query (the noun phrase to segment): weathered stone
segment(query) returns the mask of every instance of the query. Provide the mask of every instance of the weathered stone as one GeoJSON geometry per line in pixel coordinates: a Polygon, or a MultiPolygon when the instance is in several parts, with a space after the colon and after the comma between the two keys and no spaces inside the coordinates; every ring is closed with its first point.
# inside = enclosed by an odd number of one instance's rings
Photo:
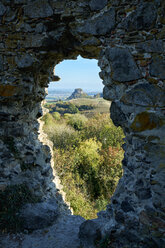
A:
{"type": "Polygon", "coordinates": [[[155,23],[157,16],[156,9],[153,3],[140,3],[137,9],[126,18],[120,26],[124,28],[128,31],[141,30],[147,30],[153,27],[155,23]]]}
{"type": "Polygon", "coordinates": [[[157,127],[161,127],[162,125],[162,123],[158,116],[157,117],[156,113],[149,112],[145,111],[146,112],[142,112],[138,114],[137,114],[132,124],[131,123],[131,128],[136,132],[141,132],[147,130],[151,130],[157,127]]]}
{"type": "Polygon", "coordinates": [[[111,101],[115,100],[119,100],[123,95],[124,92],[126,88],[124,84],[119,84],[114,86],[112,82],[109,80],[105,80],[107,81],[103,83],[105,84],[105,83],[108,85],[103,88],[104,99],[111,101]]]}
{"type": "Polygon", "coordinates": [[[40,23],[37,24],[35,29],[36,33],[41,33],[45,31],[46,31],[46,26],[44,24],[40,23]]]}
{"type": "Polygon", "coordinates": [[[140,43],[139,42],[136,46],[136,49],[141,52],[152,53],[162,53],[164,52],[163,41],[161,40],[151,40],[149,41],[144,42],[140,43]]]}
{"type": "Polygon", "coordinates": [[[151,190],[148,188],[141,188],[137,191],[136,192],[137,197],[141,200],[145,200],[151,198],[152,197],[151,190]]]}
{"type": "Polygon", "coordinates": [[[3,65],[3,58],[4,57],[0,56],[0,72],[3,71],[4,66],[3,65]]]}
{"type": "Polygon", "coordinates": [[[16,92],[17,91],[17,87],[12,85],[0,85],[0,98],[1,96],[4,97],[9,97],[13,96],[16,92]]]}
{"type": "Polygon", "coordinates": [[[103,14],[99,15],[99,16],[92,20],[89,20],[85,21],[83,25],[79,25],[77,29],[78,32],[80,33],[94,35],[101,35],[110,34],[111,30],[113,30],[115,26],[115,10],[116,9],[112,8],[111,9],[103,14]]]}
{"type": "Polygon", "coordinates": [[[99,10],[100,10],[104,7],[106,6],[107,2],[107,0],[91,0],[89,4],[90,7],[92,11],[99,10]]]}
{"type": "Polygon", "coordinates": [[[38,0],[33,3],[34,2],[31,2],[27,5],[24,7],[24,11],[25,15],[31,18],[41,18],[48,17],[53,15],[53,11],[47,0],[38,0]]]}
{"type": "Polygon", "coordinates": [[[165,107],[164,54],[164,40],[165,36],[164,23],[164,1],[139,1],[117,0],[111,1],[87,0],[83,1],[53,0],[0,0],[3,9],[0,9],[0,34],[0,121],[0,181],[6,185],[26,183],[31,191],[35,193],[36,198],[40,197],[43,200],[53,197],[58,201],[60,217],[54,219],[57,229],[49,228],[54,231],[53,239],[39,231],[27,235],[21,234],[22,240],[9,235],[6,243],[2,247],[33,247],[51,248],[58,247],[75,248],[79,247],[78,229],[82,219],[75,224],[75,220],[80,219],[76,216],[68,216],[69,210],[65,203],[65,195],[60,193],[62,188],[52,162],[52,145],[40,128],[37,119],[42,115],[41,104],[46,95],[45,88],[53,77],[53,67],[65,59],[76,59],[78,55],[88,58],[99,59],[100,73],[104,86],[104,97],[113,101],[111,105],[111,117],[116,125],[120,125],[125,132],[125,136],[123,148],[125,152],[123,163],[124,172],[110,203],[105,211],[97,217],[86,229],[82,244],[86,248],[90,246],[94,246],[93,242],[97,234],[97,226],[103,235],[110,237],[110,246],[115,247],[165,247],[163,241],[164,225],[163,218],[165,210],[164,205],[165,200],[164,191],[165,153],[164,149],[165,133],[164,122],[165,107]],[[150,213],[152,221],[143,221],[139,214],[144,209],[150,213]],[[153,206],[153,214],[146,206],[153,206]],[[72,233],[74,233],[74,241],[72,244],[72,233]],[[66,221],[69,227],[65,228],[66,221]]]}
{"type": "Polygon", "coordinates": [[[125,93],[124,93],[122,97],[122,101],[127,104],[129,104],[133,103],[140,106],[154,106],[158,105],[159,106],[163,106],[165,103],[165,99],[163,98],[161,89],[156,86],[152,84],[146,83],[145,82],[137,85],[125,93]]]}
{"type": "Polygon", "coordinates": [[[35,48],[42,47],[43,43],[44,43],[45,37],[43,35],[39,34],[34,34],[36,35],[32,34],[29,34],[26,38],[26,39],[23,43],[22,41],[22,45],[26,48],[32,48],[30,47],[35,48]]]}
{"type": "Polygon", "coordinates": [[[115,213],[115,217],[116,221],[120,223],[124,223],[125,220],[124,215],[122,211],[117,211],[119,212],[115,213]]]}
{"type": "Polygon", "coordinates": [[[86,220],[88,221],[83,222],[80,227],[79,231],[79,235],[80,241],[83,246],[83,247],[87,247],[88,245],[88,247],[93,248],[95,247],[95,244],[96,240],[100,240],[101,238],[101,232],[99,228],[98,224],[91,220],[86,220]]]}
{"type": "Polygon", "coordinates": [[[32,230],[44,228],[46,226],[48,226],[52,224],[52,223],[57,217],[59,213],[58,212],[58,208],[57,203],[55,200],[51,200],[53,201],[39,203],[33,204],[27,204],[21,209],[19,214],[21,218],[23,221],[23,225],[25,229],[32,230]]]}
{"type": "Polygon", "coordinates": [[[121,209],[125,212],[127,212],[134,211],[134,210],[130,203],[126,200],[122,202],[121,205],[121,209]]]}
{"type": "Polygon", "coordinates": [[[111,117],[113,121],[116,126],[124,126],[124,125],[127,121],[126,116],[123,112],[119,103],[120,102],[112,102],[111,107],[110,106],[111,117]]]}
{"type": "Polygon", "coordinates": [[[151,76],[153,76],[157,77],[161,79],[165,79],[165,59],[161,57],[154,57],[150,66],[150,72],[151,76]]]}
{"type": "Polygon", "coordinates": [[[3,16],[4,15],[6,11],[6,7],[4,6],[2,2],[0,2],[0,16],[3,16]]]}
{"type": "Polygon", "coordinates": [[[18,25],[17,31],[21,31],[20,30],[24,32],[32,32],[33,30],[29,24],[25,23],[21,24],[19,27],[18,25]]]}
{"type": "Polygon", "coordinates": [[[9,113],[1,112],[0,113],[0,121],[11,121],[11,115],[9,113]]]}
{"type": "Polygon", "coordinates": [[[29,68],[34,63],[34,59],[31,55],[27,54],[19,56],[18,55],[15,59],[16,63],[18,67],[18,68],[22,69],[25,68],[29,68]]]}
{"type": "Polygon", "coordinates": [[[106,50],[106,54],[107,58],[111,61],[112,77],[113,80],[121,82],[126,82],[139,79],[140,77],[141,79],[141,73],[136,64],[131,54],[128,49],[125,49],[117,47],[112,47],[114,48],[109,48],[106,50]]]}

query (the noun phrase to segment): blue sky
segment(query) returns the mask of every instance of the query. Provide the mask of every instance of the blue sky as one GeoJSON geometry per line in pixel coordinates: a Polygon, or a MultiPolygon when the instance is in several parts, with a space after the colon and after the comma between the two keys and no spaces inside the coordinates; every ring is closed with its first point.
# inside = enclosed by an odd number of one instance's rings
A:
{"type": "Polygon", "coordinates": [[[98,73],[99,73],[100,69],[97,65],[98,61],[94,59],[85,59],[80,56],[75,60],[65,60],[59,64],[55,67],[55,75],[60,76],[61,80],[57,82],[50,82],[49,88],[58,89],[69,89],[82,88],[83,90],[94,91],[102,91],[103,87],[102,81],[99,77],[98,73]]]}

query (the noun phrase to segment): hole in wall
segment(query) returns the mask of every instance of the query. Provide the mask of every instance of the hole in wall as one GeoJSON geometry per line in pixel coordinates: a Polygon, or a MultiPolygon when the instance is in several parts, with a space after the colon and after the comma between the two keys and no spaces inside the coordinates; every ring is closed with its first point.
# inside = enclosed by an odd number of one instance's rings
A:
{"type": "Polygon", "coordinates": [[[63,189],[66,194],[66,199],[70,204],[74,215],[80,215],[87,219],[96,218],[98,212],[105,209],[111,198],[119,180],[122,175],[122,169],[121,162],[123,158],[123,151],[121,147],[124,135],[120,127],[115,127],[109,117],[109,112],[110,102],[103,99],[102,92],[103,86],[98,74],[100,70],[97,64],[97,60],[91,59],[84,59],[80,56],[75,60],[66,60],[59,64],[54,69],[56,82],[50,82],[46,99],[45,107],[48,113],[43,117],[45,124],[44,129],[47,134],[49,139],[53,142],[54,156],[54,165],[63,186],[63,189]]]}

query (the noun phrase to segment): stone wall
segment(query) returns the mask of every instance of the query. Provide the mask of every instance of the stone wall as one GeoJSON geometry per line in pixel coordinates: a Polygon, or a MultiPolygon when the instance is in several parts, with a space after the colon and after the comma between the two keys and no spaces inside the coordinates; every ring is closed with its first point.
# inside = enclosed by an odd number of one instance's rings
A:
{"type": "Polygon", "coordinates": [[[165,4],[163,0],[136,0],[132,1],[122,0],[85,0],[81,1],[57,0],[0,0],[0,131],[0,190],[4,190],[9,185],[26,183],[32,192],[43,199],[55,196],[61,200],[53,180],[52,169],[50,165],[51,157],[50,148],[38,140],[39,124],[37,119],[42,116],[41,102],[46,97],[45,89],[53,78],[53,70],[54,66],[65,59],[76,59],[78,55],[88,58],[98,59],[101,70],[100,76],[103,80],[104,88],[104,98],[112,101],[110,113],[115,125],[122,127],[126,135],[124,147],[125,157],[123,161],[124,175],[120,181],[111,202],[106,211],[99,213],[99,221],[101,225],[102,220],[106,218],[106,225],[101,226],[101,231],[111,235],[111,244],[115,247],[164,247],[165,213],[165,185],[164,181],[165,173],[165,93],[165,4]]]}

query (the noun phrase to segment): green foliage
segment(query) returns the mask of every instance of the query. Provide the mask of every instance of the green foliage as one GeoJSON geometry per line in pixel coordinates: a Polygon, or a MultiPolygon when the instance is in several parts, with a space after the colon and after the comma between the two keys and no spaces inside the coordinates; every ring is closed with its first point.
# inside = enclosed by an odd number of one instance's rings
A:
{"type": "Polygon", "coordinates": [[[74,128],[74,129],[79,131],[81,130],[85,127],[85,123],[86,123],[88,119],[84,115],[78,114],[73,114],[75,115],[70,115],[69,117],[68,124],[74,128]]]}
{"type": "Polygon", "coordinates": [[[72,114],[81,112],[83,114],[91,116],[94,114],[99,113],[109,113],[110,102],[105,100],[102,98],[91,99],[89,98],[78,98],[80,99],[75,99],[68,101],[55,101],[49,102],[45,104],[45,107],[48,108],[50,113],[57,112],[58,112],[63,115],[66,113],[72,113],[72,114]],[[69,105],[72,104],[74,105],[69,105]]]}
{"type": "Polygon", "coordinates": [[[68,108],[68,112],[73,114],[78,113],[79,113],[79,110],[78,109],[74,104],[70,103],[68,108]]]}
{"type": "Polygon", "coordinates": [[[73,209],[75,215],[80,215],[85,218],[87,219],[96,217],[97,209],[94,208],[94,202],[92,203],[88,197],[86,193],[86,189],[84,184],[84,180],[82,180],[78,173],[75,173],[75,167],[74,169],[75,161],[75,152],[73,148],[69,149],[71,150],[55,149],[54,152],[54,157],[55,167],[62,182],[62,184],[64,188],[63,189],[66,193],[66,198],[68,202],[69,200],[72,209],[73,209]]]}
{"type": "Polygon", "coordinates": [[[100,163],[101,159],[99,152],[101,149],[101,143],[96,141],[96,139],[88,139],[90,140],[86,140],[80,143],[80,145],[76,150],[76,156],[77,162],[75,163],[82,167],[82,170],[85,174],[91,168],[94,170],[98,165],[100,163]]]}
{"type": "Polygon", "coordinates": [[[52,115],[55,120],[59,121],[61,118],[61,114],[57,112],[53,112],[52,115]]]}
{"type": "Polygon", "coordinates": [[[9,231],[16,232],[20,230],[21,230],[21,224],[22,224],[18,214],[19,210],[23,205],[24,204],[31,202],[32,204],[40,200],[35,197],[34,197],[32,193],[29,189],[25,184],[20,184],[22,185],[17,185],[9,186],[3,191],[0,192],[0,230],[3,232],[11,232],[9,231]]]}
{"type": "Polygon", "coordinates": [[[103,126],[100,132],[99,136],[99,140],[102,142],[103,148],[108,148],[109,146],[116,147],[120,147],[123,143],[123,141],[124,135],[122,130],[121,127],[116,127],[111,123],[107,124],[103,125],[103,126]]]}
{"type": "Polygon", "coordinates": [[[70,102],[66,102],[60,101],[54,104],[47,105],[48,110],[49,108],[50,113],[57,112],[63,115],[66,113],[75,114],[75,113],[79,113],[79,111],[78,107],[74,104],[70,102]]]}
{"type": "Polygon", "coordinates": [[[70,146],[76,146],[79,141],[80,138],[78,134],[73,128],[69,126],[64,123],[57,123],[54,125],[48,126],[46,130],[49,138],[53,143],[54,145],[54,147],[63,149],[63,148],[67,149],[70,146]]]}
{"type": "Polygon", "coordinates": [[[49,115],[47,116],[44,128],[54,145],[54,157],[55,167],[61,180],[63,186],[66,193],[66,197],[74,211],[74,214],[80,215],[86,219],[95,218],[97,211],[104,210],[112,195],[122,174],[122,167],[121,162],[123,158],[123,151],[121,148],[124,136],[121,128],[116,128],[109,118],[109,114],[94,114],[91,118],[87,118],[83,115],[79,114],[75,114],[65,113],[59,120],[55,119],[49,115]]]}
{"type": "Polygon", "coordinates": [[[54,124],[54,120],[53,116],[49,113],[45,114],[42,118],[42,122],[43,120],[45,122],[45,126],[49,126],[54,124]]]}

